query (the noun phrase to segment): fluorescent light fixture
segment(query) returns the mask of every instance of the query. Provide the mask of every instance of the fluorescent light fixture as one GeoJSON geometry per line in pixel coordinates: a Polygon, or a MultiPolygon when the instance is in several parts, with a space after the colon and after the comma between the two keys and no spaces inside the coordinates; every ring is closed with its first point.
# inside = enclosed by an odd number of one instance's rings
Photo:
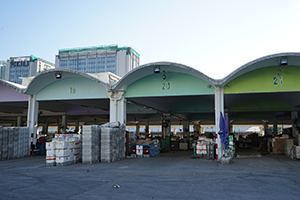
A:
{"type": "Polygon", "coordinates": [[[62,73],[60,72],[56,72],[55,75],[56,80],[57,79],[61,79],[62,75],[62,73]]]}
{"type": "Polygon", "coordinates": [[[285,58],[281,58],[280,61],[280,66],[284,66],[288,65],[288,60],[285,56],[285,58]]]}
{"type": "Polygon", "coordinates": [[[153,70],[154,70],[154,73],[160,73],[160,66],[155,66],[153,70]]]}

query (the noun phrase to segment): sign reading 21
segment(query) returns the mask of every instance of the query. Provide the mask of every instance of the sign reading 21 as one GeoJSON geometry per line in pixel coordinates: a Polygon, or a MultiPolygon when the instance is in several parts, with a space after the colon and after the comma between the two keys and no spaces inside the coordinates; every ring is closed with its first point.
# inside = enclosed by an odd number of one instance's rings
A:
{"type": "Polygon", "coordinates": [[[273,77],[273,85],[280,85],[278,84],[283,85],[283,77],[282,76],[276,77],[277,76],[273,77]]]}

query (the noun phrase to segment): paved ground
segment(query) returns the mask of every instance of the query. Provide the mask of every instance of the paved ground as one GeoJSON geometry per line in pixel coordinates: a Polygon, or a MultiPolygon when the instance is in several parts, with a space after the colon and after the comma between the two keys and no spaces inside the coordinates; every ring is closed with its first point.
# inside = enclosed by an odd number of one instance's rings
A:
{"type": "Polygon", "coordinates": [[[294,161],[284,156],[265,156],[259,157],[234,159],[232,164],[228,165],[221,165],[216,161],[212,161],[204,159],[191,159],[192,152],[173,152],[166,154],[161,154],[161,158],[126,159],[112,163],[99,163],[91,165],[87,164],[78,164],[62,167],[45,167],[45,157],[31,157],[6,161],[0,161],[0,199],[94,199],[244,199],[300,199],[300,161],[294,161]],[[121,186],[117,189],[113,188],[114,183],[121,186]]]}

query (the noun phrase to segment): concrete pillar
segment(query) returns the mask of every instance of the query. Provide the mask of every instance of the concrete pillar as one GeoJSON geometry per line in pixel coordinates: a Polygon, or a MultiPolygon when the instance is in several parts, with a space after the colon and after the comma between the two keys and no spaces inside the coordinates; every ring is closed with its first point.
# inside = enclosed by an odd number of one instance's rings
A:
{"type": "Polygon", "coordinates": [[[150,133],[149,122],[149,120],[146,120],[145,127],[145,133],[148,134],[150,133]]]}
{"type": "Polygon", "coordinates": [[[201,126],[200,128],[200,132],[198,133],[203,134],[204,132],[204,126],[201,126]]]}
{"type": "Polygon", "coordinates": [[[140,137],[140,125],[138,124],[136,124],[136,135],[139,139],[140,137]]]}
{"type": "Polygon", "coordinates": [[[293,136],[296,137],[299,135],[298,126],[298,111],[296,109],[293,109],[292,113],[291,111],[292,125],[293,136]]]}
{"type": "Polygon", "coordinates": [[[170,118],[171,120],[171,115],[169,114],[164,114],[162,117],[162,134],[164,142],[163,140],[162,144],[162,148],[164,148],[168,150],[172,149],[171,148],[171,143],[170,145],[171,139],[170,141],[171,137],[170,138],[171,134],[171,123],[170,118]]]}
{"type": "MultiPolygon", "coordinates": [[[[215,117],[216,135],[217,139],[216,140],[217,147],[216,149],[216,153],[218,156],[217,160],[220,160],[222,156],[222,145],[221,140],[218,134],[217,133],[219,132],[220,128],[219,129],[220,123],[220,113],[224,113],[224,95],[223,88],[221,87],[215,87],[215,117]]],[[[223,116],[224,118],[224,115],[223,116]]]]}
{"type": "Polygon", "coordinates": [[[118,122],[121,124],[126,125],[126,120],[127,122],[126,115],[126,100],[124,97],[124,91],[108,91],[108,95],[110,98],[110,123],[117,122],[118,122]]]}
{"type": "Polygon", "coordinates": [[[200,124],[195,124],[194,127],[194,132],[199,133],[200,133],[200,126],[201,128],[200,124]]]}
{"type": "Polygon", "coordinates": [[[188,139],[190,134],[189,133],[189,124],[190,126],[189,121],[185,120],[183,122],[183,133],[184,139],[188,139]]]}
{"type": "Polygon", "coordinates": [[[268,135],[269,134],[268,131],[268,122],[265,122],[264,125],[264,135],[268,135]]]}
{"type": "Polygon", "coordinates": [[[66,133],[67,125],[67,117],[66,113],[63,113],[62,118],[62,133],[65,134],[66,133]]]}
{"type": "Polygon", "coordinates": [[[35,96],[36,95],[31,95],[29,96],[28,105],[28,111],[27,122],[27,126],[29,129],[29,133],[32,138],[30,142],[30,143],[32,142],[35,146],[36,142],[36,138],[38,122],[38,115],[39,103],[36,101],[35,96]]]}
{"type": "Polygon", "coordinates": [[[22,117],[20,113],[17,118],[17,127],[22,127],[22,117]]]}
{"type": "MultiPolygon", "coordinates": [[[[233,133],[233,125],[231,124],[229,124],[229,133],[233,133]]],[[[229,123],[230,123],[230,122],[229,121],[229,123]]]]}
{"type": "Polygon", "coordinates": [[[60,121],[61,120],[57,119],[57,133],[60,133],[61,128],[60,121]]]}
{"type": "Polygon", "coordinates": [[[48,123],[47,122],[43,125],[42,129],[43,127],[42,132],[44,134],[48,134],[48,123]]]}
{"type": "Polygon", "coordinates": [[[278,135],[278,125],[277,118],[274,118],[273,127],[273,135],[276,135],[274,136],[278,135]]]}
{"type": "Polygon", "coordinates": [[[75,132],[78,133],[79,129],[79,120],[76,120],[75,123],[75,132]]]}

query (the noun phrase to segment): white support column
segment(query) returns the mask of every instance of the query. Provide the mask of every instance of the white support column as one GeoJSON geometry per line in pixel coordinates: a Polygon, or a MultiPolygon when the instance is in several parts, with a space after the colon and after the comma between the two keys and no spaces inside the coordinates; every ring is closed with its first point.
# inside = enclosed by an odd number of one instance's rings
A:
{"type": "Polygon", "coordinates": [[[108,91],[108,94],[110,98],[110,123],[116,122],[120,122],[120,124],[122,124],[126,125],[127,120],[126,117],[126,100],[124,96],[124,91],[108,91]]]}
{"type": "Polygon", "coordinates": [[[38,122],[38,113],[39,105],[35,98],[35,95],[31,95],[29,96],[28,105],[28,111],[27,122],[27,126],[29,129],[29,133],[32,138],[30,141],[30,143],[32,142],[35,146],[36,142],[36,138],[38,122]]]}
{"type": "Polygon", "coordinates": [[[220,123],[220,113],[221,111],[223,115],[224,113],[224,97],[223,88],[221,87],[215,87],[215,117],[216,135],[216,143],[217,147],[216,150],[217,160],[220,160],[223,155],[222,154],[222,145],[220,137],[218,133],[220,129],[219,127],[220,123]]]}

